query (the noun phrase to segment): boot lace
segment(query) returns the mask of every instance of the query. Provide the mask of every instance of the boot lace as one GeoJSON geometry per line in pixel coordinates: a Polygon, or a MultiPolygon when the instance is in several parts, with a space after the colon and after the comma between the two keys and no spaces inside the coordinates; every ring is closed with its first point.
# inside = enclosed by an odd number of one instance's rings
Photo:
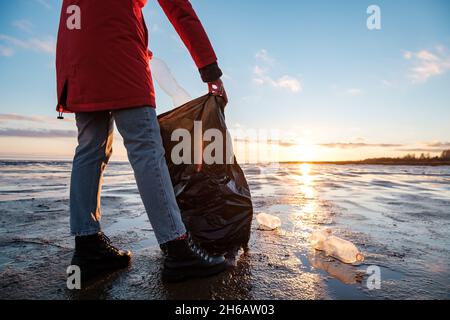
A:
{"type": "Polygon", "coordinates": [[[105,246],[106,250],[114,254],[120,255],[120,250],[119,250],[111,244],[111,242],[110,238],[105,235],[106,234],[101,233],[100,235],[100,239],[103,243],[105,246]]]}
{"type": "Polygon", "coordinates": [[[197,244],[195,242],[189,234],[188,239],[188,244],[192,252],[194,252],[195,255],[199,257],[203,260],[207,262],[211,263],[213,259],[206,251],[197,244]]]}

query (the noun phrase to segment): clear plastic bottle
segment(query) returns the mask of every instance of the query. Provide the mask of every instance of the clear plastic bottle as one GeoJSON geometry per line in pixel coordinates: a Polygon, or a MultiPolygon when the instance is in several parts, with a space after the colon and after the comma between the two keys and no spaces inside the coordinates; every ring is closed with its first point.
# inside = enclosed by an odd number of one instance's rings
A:
{"type": "Polygon", "coordinates": [[[318,231],[313,233],[310,238],[312,246],[317,250],[324,251],[327,256],[330,256],[348,264],[359,263],[364,261],[364,257],[354,244],[349,241],[340,238],[332,235],[330,229],[324,229],[326,230],[318,231]]]}
{"type": "Polygon", "coordinates": [[[264,213],[261,213],[256,216],[256,219],[259,225],[258,228],[259,230],[270,231],[274,230],[280,227],[281,225],[281,221],[278,217],[264,213]]]}
{"type": "Polygon", "coordinates": [[[152,73],[153,78],[155,79],[161,89],[168,95],[172,98],[174,107],[180,106],[186,103],[192,99],[188,92],[180,85],[171,71],[167,65],[164,60],[156,58],[151,55],[151,61],[150,61],[152,73]]]}

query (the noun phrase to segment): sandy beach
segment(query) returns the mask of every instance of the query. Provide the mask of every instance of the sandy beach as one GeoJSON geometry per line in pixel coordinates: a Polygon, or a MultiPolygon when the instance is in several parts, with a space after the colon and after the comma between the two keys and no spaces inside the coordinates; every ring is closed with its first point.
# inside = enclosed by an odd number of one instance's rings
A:
{"type": "Polygon", "coordinates": [[[351,166],[285,164],[278,168],[250,165],[243,166],[252,192],[255,214],[263,212],[279,216],[283,226],[278,230],[270,232],[258,230],[256,220],[253,224],[249,252],[241,252],[235,268],[213,278],[193,280],[179,284],[162,284],[160,277],[162,256],[137,191],[130,166],[126,163],[113,163],[108,167],[103,187],[103,229],[115,243],[134,252],[133,262],[129,269],[112,274],[79,291],[71,291],[66,288],[65,268],[69,265],[73,247],[73,239],[69,236],[68,191],[71,163],[36,161],[32,162],[0,161],[0,299],[291,299],[450,299],[450,167],[380,166],[351,166]],[[326,227],[332,229],[335,234],[355,243],[365,255],[365,262],[358,266],[346,265],[311,249],[308,239],[311,232],[326,227]],[[381,289],[368,290],[366,269],[373,265],[381,269],[381,289]]]}

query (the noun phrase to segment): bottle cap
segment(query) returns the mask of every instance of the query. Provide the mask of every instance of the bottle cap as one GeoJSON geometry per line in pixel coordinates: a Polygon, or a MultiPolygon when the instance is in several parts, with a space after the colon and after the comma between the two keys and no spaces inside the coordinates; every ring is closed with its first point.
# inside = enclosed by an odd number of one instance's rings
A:
{"type": "Polygon", "coordinates": [[[364,261],[364,256],[360,253],[358,252],[356,255],[356,259],[359,263],[360,262],[364,261]]]}

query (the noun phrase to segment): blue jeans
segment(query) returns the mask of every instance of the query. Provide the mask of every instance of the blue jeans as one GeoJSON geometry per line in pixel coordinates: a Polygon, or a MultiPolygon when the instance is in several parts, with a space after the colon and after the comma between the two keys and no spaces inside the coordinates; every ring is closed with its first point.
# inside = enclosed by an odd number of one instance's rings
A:
{"type": "Polygon", "coordinates": [[[176,239],[186,232],[176,200],[165,159],[165,153],[162,143],[159,125],[155,111],[151,106],[106,112],[76,113],[76,121],[78,132],[78,144],[73,162],[70,192],[70,216],[71,234],[76,236],[89,235],[101,232],[100,221],[101,215],[100,200],[102,180],[102,176],[112,152],[114,121],[123,138],[130,162],[134,172],[138,188],[140,194],[157,239],[160,244],[176,239]]]}

